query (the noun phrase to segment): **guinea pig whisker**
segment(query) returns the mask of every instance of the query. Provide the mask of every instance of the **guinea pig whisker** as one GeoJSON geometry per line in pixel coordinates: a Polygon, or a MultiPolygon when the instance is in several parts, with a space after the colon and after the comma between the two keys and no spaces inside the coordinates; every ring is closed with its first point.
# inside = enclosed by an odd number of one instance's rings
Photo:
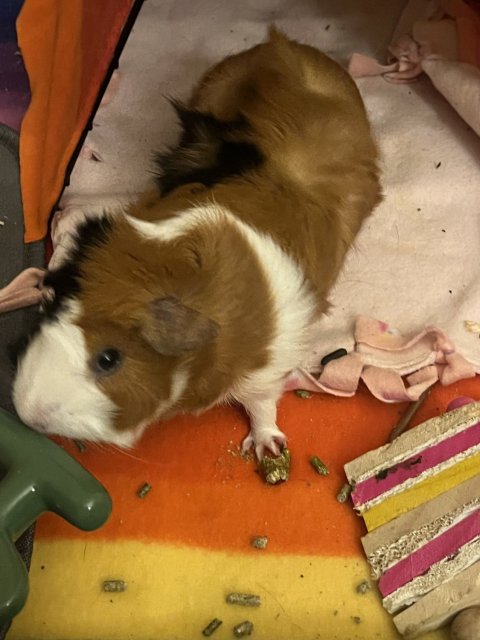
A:
{"type": "Polygon", "coordinates": [[[118,445],[113,444],[109,445],[117,452],[137,461],[145,463],[147,462],[147,459],[136,456],[129,452],[128,450],[118,446],[118,445]]]}
{"type": "Polygon", "coordinates": [[[92,447],[99,450],[103,452],[108,451],[108,448],[104,443],[96,441],[93,441],[90,443],[92,447]]]}

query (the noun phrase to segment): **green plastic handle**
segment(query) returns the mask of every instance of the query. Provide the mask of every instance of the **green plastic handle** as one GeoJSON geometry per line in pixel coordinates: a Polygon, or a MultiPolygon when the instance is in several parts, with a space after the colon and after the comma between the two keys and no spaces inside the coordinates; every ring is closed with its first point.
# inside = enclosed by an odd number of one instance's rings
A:
{"type": "Polygon", "coordinates": [[[94,530],[103,525],[110,516],[112,505],[110,496],[101,484],[75,460],[62,449],[46,437],[30,429],[0,408],[0,624],[8,622],[19,612],[25,603],[28,593],[28,572],[13,543],[43,512],[51,511],[61,516],[73,525],[83,530],[94,530]]]}

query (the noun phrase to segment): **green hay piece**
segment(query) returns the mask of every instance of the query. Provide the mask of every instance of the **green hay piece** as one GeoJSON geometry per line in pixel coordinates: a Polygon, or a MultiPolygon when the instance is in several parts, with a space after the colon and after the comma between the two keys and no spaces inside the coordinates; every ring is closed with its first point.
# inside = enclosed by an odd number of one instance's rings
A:
{"type": "Polygon", "coordinates": [[[263,550],[267,547],[268,543],[268,537],[264,536],[257,536],[252,539],[251,544],[254,548],[263,550]]]}
{"type": "Polygon", "coordinates": [[[299,389],[295,391],[295,394],[299,397],[303,399],[307,399],[311,398],[313,394],[310,391],[299,389]]]}
{"type": "Polygon", "coordinates": [[[239,593],[234,592],[227,595],[226,600],[227,604],[237,604],[243,606],[259,607],[261,603],[260,596],[251,594],[239,593]]]}
{"type": "Polygon", "coordinates": [[[340,490],[337,495],[337,501],[341,503],[345,503],[350,495],[352,491],[352,487],[350,484],[346,483],[340,490]]]}
{"type": "Polygon", "coordinates": [[[109,593],[118,592],[124,592],[127,588],[127,584],[124,580],[114,579],[106,580],[102,583],[102,590],[109,593]]]}
{"type": "Polygon", "coordinates": [[[246,620],[239,624],[234,627],[233,630],[235,637],[239,638],[251,635],[253,631],[253,622],[246,620]]]}
{"type": "Polygon", "coordinates": [[[310,463],[315,470],[316,470],[319,475],[325,476],[329,475],[329,470],[328,468],[325,464],[318,456],[315,456],[310,459],[310,463]]]}
{"type": "Polygon", "coordinates": [[[223,621],[217,618],[214,618],[202,631],[203,636],[208,637],[212,635],[221,625],[223,621]]]}
{"type": "Polygon", "coordinates": [[[275,458],[266,456],[261,460],[260,465],[267,483],[272,484],[276,484],[282,482],[287,481],[289,477],[290,467],[290,453],[288,449],[284,449],[281,455],[275,458]]]}
{"type": "Polygon", "coordinates": [[[367,593],[367,592],[371,590],[371,586],[368,581],[364,581],[357,585],[356,590],[357,593],[363,595],[367,593]]]}
{"type": "Polygon", "coordinates": [[[139,498],[143,498],[152,490],[152,486],[148,483],[144,483],[137,491],[137,495],[139,498]]]}

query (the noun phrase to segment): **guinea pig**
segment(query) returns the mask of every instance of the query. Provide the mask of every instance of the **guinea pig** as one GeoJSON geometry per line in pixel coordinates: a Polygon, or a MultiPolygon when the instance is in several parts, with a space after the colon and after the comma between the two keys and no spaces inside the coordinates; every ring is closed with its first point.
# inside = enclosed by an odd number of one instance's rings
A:
{"type": "Polygon", "coordinates": [[[300,366],[321,337],[317,322],[328,309],[328,293],[362,224],[381,199],[376,149],[360,94],[346,70],[315,48],[294,42],[272,28],[267,41],[217,64],[204,75],[187,104],[174,104],[183,130],[178,145],[159,155],[158,191],[147,193],[122,213],[89,221],[78,229],[77,244],[62,267],[47,273],[45,284],[53,289],[54,299],[45,304],[41,321],[19,358],[13,392],[14,404],[23,422],[44,433],[132,446],[148,425],[181,413],[198,413],[220,403],[241,403],[249,416],[251,430],[243,443],[244,451],[253,446],[259,458],[268,449],[277,455],[287,439],[277,425],[276,408],[289,372],[300,366]]]}

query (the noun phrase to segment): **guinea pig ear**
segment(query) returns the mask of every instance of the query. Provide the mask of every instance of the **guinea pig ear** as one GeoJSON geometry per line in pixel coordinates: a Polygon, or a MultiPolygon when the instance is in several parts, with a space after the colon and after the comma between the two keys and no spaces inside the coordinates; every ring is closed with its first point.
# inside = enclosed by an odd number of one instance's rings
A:
{"type": "Polygon", "coordinates": [[[199,312],[184,305],[174,297],[166,297],[157,299],[150,303],[148,316],[141,329],[141,334],[154,349],[163,355],[172,356],[178,356],[186,352],[196,350],[210,341],[218,334],[219,327],[217,323],[204,316],[199,312]]]}

